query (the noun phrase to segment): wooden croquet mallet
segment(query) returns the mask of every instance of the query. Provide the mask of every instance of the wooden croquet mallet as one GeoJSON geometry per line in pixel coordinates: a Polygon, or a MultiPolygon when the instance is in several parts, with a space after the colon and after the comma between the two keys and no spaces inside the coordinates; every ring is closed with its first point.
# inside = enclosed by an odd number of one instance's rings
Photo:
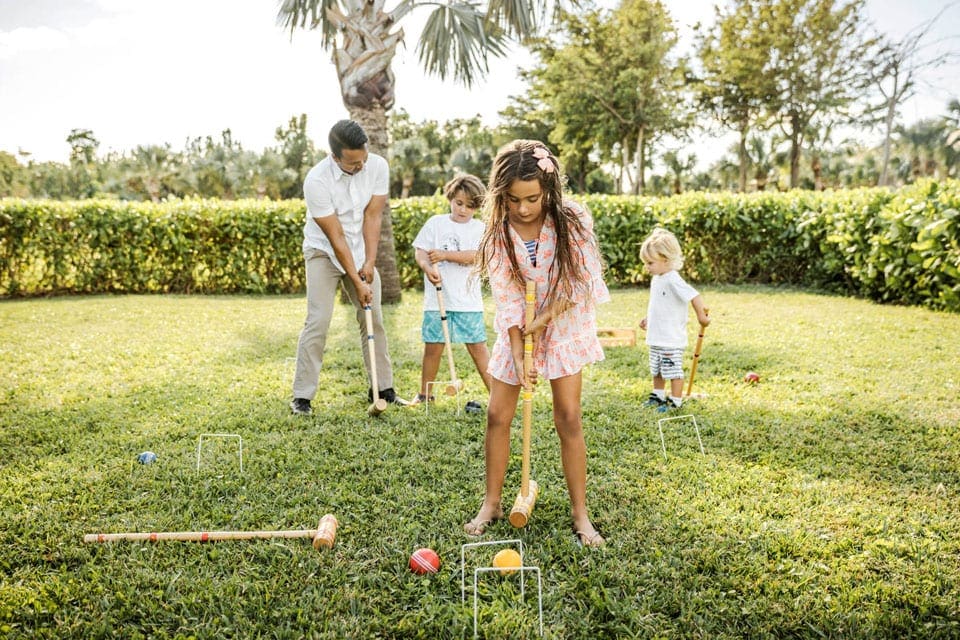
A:
{"type": "Polygon", "coordinates": [[[374,416],[379,415],[385,411],[387,407],[387,401],[379,397],[379,392],[376,363],[376,354],[373,330],[372,311],[370,305],[365,305],[364,308],[368,347],[368,355],[369,359],[373,401],[367,411],[369,415],[374,416]]]}
{"type": "Polygon", "coordinates": [[[459,391],[463,389],[463,382],[458,378],[456,374],[454,358],[451,343],[446,311],[442,291],[442,284],[436,284],[436,291],[439,311],[449,366],[451,383],[446,386],[445,391],[446,395],[455,396],[459,391]]]}
{"type": "MultiPolygon", "coordinates": [[[[522,396],[523,401],[522,410],[522,464],[521,487],[509,516],[510,523],[517,528],[525,527],[533,511],[539,491],[539,487],[535,480],[530,479],[530,460],[533,388],[528,383],[529,375],[533,367],[533,334],[526,334],[524,342],[524,358],[523,362],[524,376],[522,396]]],[[[526,284],[525,307],[525,326],[529,327],[534,321],[536,289],[536,283],[529,280],[526,284]]]]}
{"type": "MultiPolygon", "coordinates": [[[[703,341],[706,326],[700,325],[699,329],[698,338],[695,347],[686,394],[687,398],[691,396],[692,389],[698,363],[702,349],[703,341]]],[[[709,316],[709,309],[705,307],[704,310],[705,315],[709,316]]]]}
{"type": "Polygon", "coordinates": [[[326,514],[320,520],[316,530],[241,531],[197,531],[193,532],[109,533],[86,534],[83,538],[83,543],[125,541],[196,541],[200,542],[230,540],[264,539],[285,538],[310,538],[315,549],[334,547],[338,522],[334,514],[326,514]]]}

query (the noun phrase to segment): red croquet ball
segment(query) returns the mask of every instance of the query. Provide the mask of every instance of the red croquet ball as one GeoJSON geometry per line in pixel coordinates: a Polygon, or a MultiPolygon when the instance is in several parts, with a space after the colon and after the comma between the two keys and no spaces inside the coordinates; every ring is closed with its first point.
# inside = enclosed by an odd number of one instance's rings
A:
{"type": "Polygon", "coordinates": [[[756,383],[760,381],[760,376],[756,372],[750,371],[746,373],[744,378],[745,382],[752,383],[756,383]]]}
{"type": "Polygon", "coordinates": [[[439,556],[432,549],[426,548],[419,548],[410,556],[409,565],[410,570],[416,574],[421,575],[429,573],[435,573],[438,571],[440,564],[439,556]]]}

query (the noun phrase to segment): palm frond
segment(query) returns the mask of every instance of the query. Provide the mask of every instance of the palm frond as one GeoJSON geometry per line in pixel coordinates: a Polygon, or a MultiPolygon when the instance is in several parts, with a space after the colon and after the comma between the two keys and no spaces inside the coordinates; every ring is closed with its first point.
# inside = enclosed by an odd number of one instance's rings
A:
{"type": "Polygon", "coordinates": [[[528,38],[536,36],[539,30],[547,24],[559,24],[565,15],[576,12],[585,4],[580,0],[489,0],[487,11],[488,19],[496,23],[507,32],[509,36],[522,42],[528,38]]]}
{"type": "Polygon", "coordinates": [[[533,35],[538,29],[544,15],[543,11],[548,3],[544,2],[536,2],[529,0],[490,0],[487,11],[488,17],[502,27],[513,37],[520,39],[533,35]],[[539,12],[538,7],[542,8],[539,12]]]}
{"type": "Polygon", "coordinates": [[[294,31],[299,28],[309,29],[311,30],[321,28],[323,46],[327,48],[337,33],[337,25],[329,17],[331,11],[335,14],[339,13],[339,0],[280,0],[277,18],[277,24],[289,30],[292,36],[294,31]]]}
{"type": "Polygon", "coordinates": [[[427,72],[444,79],[451,73],[456,81],[470,86],[489,70],[488,55],[499,56],[505,54],[506,33],[473,5],[463,2],[456,2],[445,6],[439,6],[432,11],[422,31],[417,47],[419,58],[427,72]]]}

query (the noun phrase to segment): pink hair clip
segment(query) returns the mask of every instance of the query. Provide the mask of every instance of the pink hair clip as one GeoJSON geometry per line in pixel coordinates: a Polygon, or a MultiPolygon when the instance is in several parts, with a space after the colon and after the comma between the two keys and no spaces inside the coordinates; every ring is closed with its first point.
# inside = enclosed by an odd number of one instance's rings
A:
{"type": "Polygon", "coordinates": [[[546,173],[552,173],[555,169],[553,162],[550,159],[550,153],[546,148],[539,146],[534,149],[532,156],[538,159],[537,166],[546,173]]]}

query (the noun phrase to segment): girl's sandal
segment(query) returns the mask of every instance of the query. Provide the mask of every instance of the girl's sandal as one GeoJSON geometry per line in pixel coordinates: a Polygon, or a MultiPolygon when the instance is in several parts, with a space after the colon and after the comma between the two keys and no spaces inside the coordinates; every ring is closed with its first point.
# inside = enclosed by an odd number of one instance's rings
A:
{"type": "Polygon", "coordinates": [[[467,535],[475,537],[480,536],[484,534],[487,526],[499,520],[503,517],[502,508],[496,512],[492,518],[482,520],[478,518],[475,518],[464,524],[464,530],[467,535]]]}
{"type": "Polygon", "coordinates": [[[588,534],[585,532],[577,530],[576,534],[578,545],[582,547],[595,548],[601,547],[605,544],[605,540],[597,530],[592,534],[588,534]]]}

